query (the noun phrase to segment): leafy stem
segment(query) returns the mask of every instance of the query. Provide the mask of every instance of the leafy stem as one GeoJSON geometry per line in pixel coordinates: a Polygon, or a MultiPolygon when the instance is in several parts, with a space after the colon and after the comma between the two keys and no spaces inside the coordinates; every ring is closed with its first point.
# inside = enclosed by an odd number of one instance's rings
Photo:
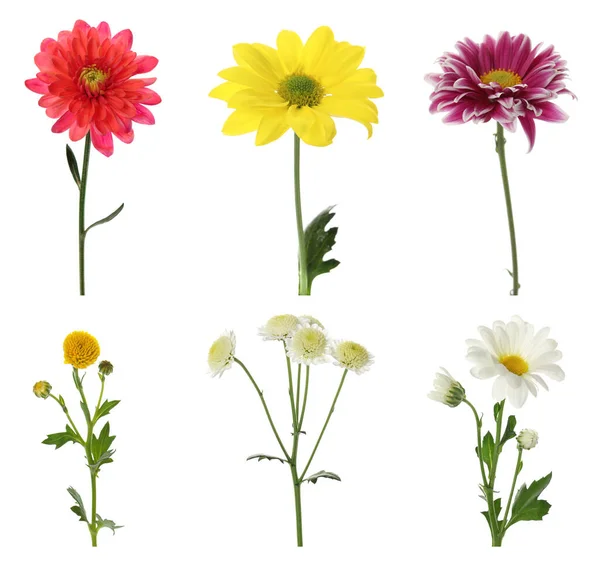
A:
{"type": "Polygon", "coordinates": [[[58,398],[50,392],[49,396],[55,400],[59,405],[65,414],[69,422],[71,427],[75,434],[77,438],[78,443],[85,447],[85,443],[73,420],[72,419],[64,402],[64,400],[58,398]]]}
{"type": "Polygon", "coordinates": [[[500,526],[500,530],[503,536],[507,527],[507,523],[509,515],[515,488],[518,475],[520,473],[522,466],[522,458],[523,448],[520,446],[518,446],[518,456],[514,474],[511,488],[508,501],[506,506],[504,519],[500,526]]]}
{"type": "Polygon", "coordinates": [[[299,295],[310,295],[310,289],[308,280],[307,259],[307,251],[305,241],[305,236],[303,224],[300,185],[300,138],[294,133],[294,183],[295,205],[296,219],[298,242],[298,260],[299,282],[299,295]]]}

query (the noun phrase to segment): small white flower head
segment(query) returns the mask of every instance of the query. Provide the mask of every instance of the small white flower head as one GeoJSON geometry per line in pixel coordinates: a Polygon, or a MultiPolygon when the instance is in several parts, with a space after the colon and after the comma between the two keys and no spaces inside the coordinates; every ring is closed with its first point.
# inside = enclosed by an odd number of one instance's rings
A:
{"type": "Polygon", "coordinates": [[[374,362],[374,356],[363,346],[352,341],[335,341],[331,352],[335,365],[354,372],[357,374],[361,374],[367,371],[374,362]]]}
{"type": "Polygon", "coordinates": [[[300,363],[307,365],[314,365],[323,363],[328,361],[328,356],[330,353],[330,342],[326,331],[318,325],[305,323],[300,325],[285,341],[287,354],[293,362],[300,363]]]}
{"type": "Polygon", "coordinates": [[[290,314],[283,315],[276,315],[269,319],[266,324],[259,329],[259,335],[263,337],[264,340],[273,340],[284,341],[298,326],[299,322],[299,318],[290,314]]]}
{"type": "Polygon", "coordinates": [[[220,376],[231,367],[234,360],[236,345],[236,339],[233,331],[226,331],[211,346],[208,353],[208,358],[209,372],[213,377],[220,376]]]}
{"type": "Polygon", "coordinates": [[[454,408],[464,401],[466,394],[462,385],[450,375],[446,369],[440,367],[441,372],[436,373],[436,376],[434,382],[434,390],[427,394],[429,398],[447,405],[454,408]]]}
{"type": "Polygon", "coordinates": [[[530,393],[537,397],[538,385],[548,390],[548,386],[540,373],[556,381],[564,381],[565,375],[561,367],[555,363],[562,359],[562,354],[557,348],[557,341],[548,338],[550,329],[546,327],[536,332],[533,325],[523,321],[520,317],[515,316],[506,324],[500,321],[494,322],[492,329],[485,327],[478,327],[482,340],[472,339],[467,340],[468,349],[467,357],[474,365],[470,373],[475,377],[481,379],[496,377],[492,390],[494,399],[500,401],[507,398],[514,407],[521,408],[530,393]]]}
{"type": "Polygon", "coordinates": [[[517,437],[518,446],[526,450],[530,450],[535,447],[538,443],[539,439],[539,435],[535,430],[531,429],[522,429],[517,437]]]}
{"type": "Polygon", "coordinates": [[[308,315],[300,315],[302,316],[298,316],[298,321],[303,324],[315,324],[324,329],[324,325],[317,319],[312,316],[308,315]]]}

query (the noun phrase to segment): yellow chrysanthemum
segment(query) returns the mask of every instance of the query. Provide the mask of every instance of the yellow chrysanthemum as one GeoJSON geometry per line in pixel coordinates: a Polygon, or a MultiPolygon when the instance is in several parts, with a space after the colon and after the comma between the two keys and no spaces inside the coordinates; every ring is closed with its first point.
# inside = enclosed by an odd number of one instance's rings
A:
{"type": "Polygon", "coordinates": [[[372,136],[372,123],[378,123],[378,109],[370,99],[382,97],[384,92],[376,85],[376,74],[372,69],[360,68],[366,48],[336,41],[330,27],[319,27],[304,44],[296,33],[284,30],[277,36],[277,49],[261,44],[238,44],[233,47],[233,54],[237,65],[219,72],[219,76],[227,81],[211,91],[210,96],[227,102],[234,111],[224,124],[223,133],[227,135],[239,135],[256,131],[256,145],[264,145],[279,139],[290,127],[305,143],[316,146],[328,146],[337,132],[332,116],[350,118],[363,124],[372,136]]]}
{"type": "Polygon", "coordinates": [[[66,336],[63,344],[64,356],[64,360],[65,364],[70,364],[76,368],[83,369],[93,364],[98,358],[100,354],[100,347],[98,342],[95,337],[88,333],[83,331],[75,331],[66,336]]]}

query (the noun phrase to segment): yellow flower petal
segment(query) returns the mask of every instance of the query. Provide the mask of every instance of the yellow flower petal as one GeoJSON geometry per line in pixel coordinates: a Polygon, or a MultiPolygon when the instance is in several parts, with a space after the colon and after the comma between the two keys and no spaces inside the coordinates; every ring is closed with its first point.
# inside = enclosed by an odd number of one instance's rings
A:
{"type": "Polygon", "coordinates": [[[237,109],[242,108],[254,108],[285,107],[287,106],[287,102],[273,92],[273,93],[261,91],[258,91],[248,88],[238,92],[231,97],[228,103],[228,107],[237,109]]]}
{"type": "Polygon", "coordinates": [[[332,31],[329,27],[323,26],[314,31],[307,41],[303,48],[301,55],[300,62],[303,69],[307,74],[317,76],[321,75],[321,68],[327,63],[329,56],[333,49],[334,45],[334,36],[332,31]]]}
{"type": "Polygon", "coordinates": [[[218,73],[218,76],[231,82],[262,91],[268,91],[273,92],[273,88],[269,82],[248,68],[239,66],[228,68],[218,73]]]}
{"type": "Polygon", "coordinates": [[[266,112],[261,119],[256,136],[255,143],[258,147],[274,141],[281,137],[290,127],[286,119],[287,107],[266,112]]]}
{"type": "Polygon", "coordinates": [[[323,78],[322,82],[325,87],[329,87],[338,84],[343,81],[349,76],[354,73],[364,58],[366,48],[348,45],[341,50],[337,49],[324,71],[326,75],[323,78]]]}
{"type": "Polygon", "coordinates": [[[238,65],[249,68],[265,79],[272,85],[275,90],[278,85],[279,80],[268,60],[255,46],[249,44],[243,43],[233,46],[233,52],[234,58],[238,65]]]}
{"type": "Polygon", "coordinates": [[[345,82],[360,83],[364,83],[375,84],[377,80],[376,73],[372,69],[368,68],[361,68],[352,73],[346,78],[345,82]]]}
{"type": "Polygon", "coordinates": [[[344,82],[335,86],[328,88],[328,93],[340,98],[349,99],[378,98],[383,97],[383,91],[377,86],[373,84],[361,84],[344,82]]]}
{"type": "Polygon", "coordinates": [[[278,55],[287,74],[293,73],[297,70],[303,45],[302,41],[296,32],[284,30],[279,33],[277,40],[278,55]]]}
{"type": "Polygon", "coordinates": [[[335,125],[329,114],[307,106],[301,107],[291,106],[287,113],[287,121],[294,131],[305,143],[315,146],[326,146],[331,144],[336,132],[335,125]]]}
{"type": "Polygon", "coordinates": [[[209,93],[209,97],[219,99],[227,102],[236,93],[246,88],[246,86],[229,82],[226,82],[216,87],[209,93]]]}
{"type": "Polygon", "coordinates": [[[340,99],[333,96],[325,97],[319,108],[333,116],[347,118],[360,122],[367,128],[370,138],[372,134],[372,128],[371,123],[378,123],[378,117],[376,109],[373,103],[367,100],[356,100],[340,99]]]}
{"type": "Polygon", "coordinates": [[[272,47],[262,44],[256,43],[251,46],[256,48],[268,61],[272,68],[277,78],[278,82],[284,78],[286,73],[278,55],[277,50],[272,47]]]}
{"type": "Polygon", "coordinates": [[[222,131],[225,135],[234,136],[245,134],[257,130],[262,118],[262,113],[250,110],[238,109],[233,112],[226,121],[223,127],[222,131]]]}

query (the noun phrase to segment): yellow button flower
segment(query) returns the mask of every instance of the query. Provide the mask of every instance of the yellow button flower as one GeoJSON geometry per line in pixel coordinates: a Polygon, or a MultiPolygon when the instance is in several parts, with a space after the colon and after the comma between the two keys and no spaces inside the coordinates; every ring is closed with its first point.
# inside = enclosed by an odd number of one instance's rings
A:
{"type": "Polygon", "coordinates": [[[83,331],[75,331],[66,336],[63,344],[64,356],[64,360],[65,364],[69,364],[79,369],[83,369],[88,367],[94,363],[98,358],[100,354],[100,347],[98,342],[95,337],[88,333],[83,331]]]}

